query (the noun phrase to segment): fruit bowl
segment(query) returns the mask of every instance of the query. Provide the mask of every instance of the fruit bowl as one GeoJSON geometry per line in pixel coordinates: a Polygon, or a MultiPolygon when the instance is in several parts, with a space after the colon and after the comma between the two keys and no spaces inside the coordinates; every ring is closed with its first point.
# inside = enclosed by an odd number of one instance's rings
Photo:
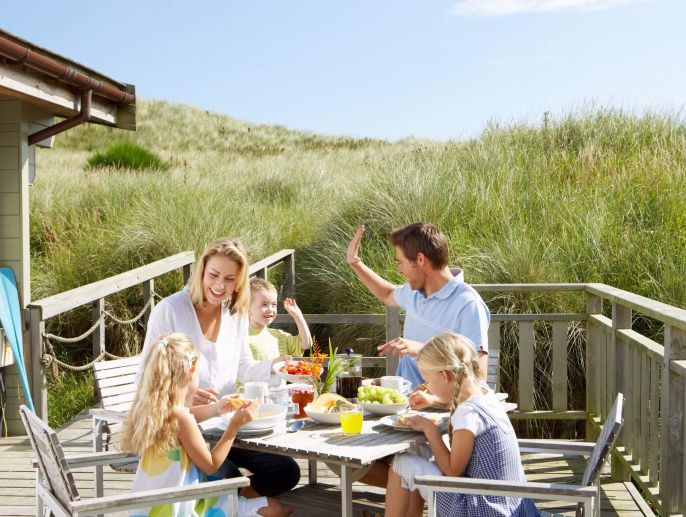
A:
{"type": "Polygon", "coordinates": [[[288,362],[282,361],[274,364],[273,367],[273,371],[280,377],[288,382],[295,383],[301,383],[312,382],[314,376],[310,373],[299,374],[295,373],[290,373],[286,371],[281,371],[290,368],[297,371],[299,365],[306,364],[310,364],[304,361],[294,361],[288,362]]]}
{"type": "Polygon", "coordinates": [[[309,418],[319,423],[327,424],[332,425],[340,425],[340,412],[332,413],[327,413],[315,411],[309,403],[304,409],[305,412],[309,418]]]}
{"type": "Polygon", "coordinates": [[[392,415],[397,413],[407,408],[409,403],[406,401],[398,403],[386,404],[376,402],[372,403],[368,402],[358,402],[358,403],[363,409],[375,414],[384,415],[392,415]]]}

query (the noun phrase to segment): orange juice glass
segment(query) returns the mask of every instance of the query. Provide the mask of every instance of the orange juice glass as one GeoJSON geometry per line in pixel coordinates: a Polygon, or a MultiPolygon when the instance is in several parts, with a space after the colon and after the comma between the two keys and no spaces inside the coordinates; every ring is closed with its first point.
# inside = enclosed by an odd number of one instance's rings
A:
{"type": "Polygon", "coordinates": [[[355,406],[355,408],[342,408],[340,418],[342,431],[346,434],[358,434],[362,432],[363,418],[362,408],[355,406]]]}

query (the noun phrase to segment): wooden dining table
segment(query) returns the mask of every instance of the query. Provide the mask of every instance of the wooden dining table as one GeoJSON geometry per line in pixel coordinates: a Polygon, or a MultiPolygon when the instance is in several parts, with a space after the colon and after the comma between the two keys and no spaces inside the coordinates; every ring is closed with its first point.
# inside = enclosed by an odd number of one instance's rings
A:
{"type": "MultiPolygon", "coordinates": [[[[269,432],[259,435],[239,434],[234,443],[236,447],[307,459],[309,467],[309,484],[316,484],[316,461],[339,464],[341,468],[340,484],[341,492],[341,516],[352,517],[352,483],[356,479],[355,470],[362,468],[384,457],[408,451],[412,446],[426,441],[424,433],[407,430],[400,430],[381,423],[381,415],[365,414],[361,434],[344,435],[339,425],[327,425],[308,420],[302,429],[294,433],[286,433],[286,421],[269,432]]],[[[224,431],[223,418],[215,417],[199,424],[205,437],[211,440],[219,439],[224,431]]],[[[443,412],[431,414],[447,421],[449,413],[443,412]]]]}

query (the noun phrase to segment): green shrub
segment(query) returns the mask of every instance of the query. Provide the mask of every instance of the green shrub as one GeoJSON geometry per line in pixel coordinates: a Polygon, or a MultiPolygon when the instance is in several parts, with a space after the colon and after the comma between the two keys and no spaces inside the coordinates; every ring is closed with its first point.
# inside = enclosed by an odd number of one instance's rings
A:
{"type": "Polygon", "coordinates": [[[96,152],[87,160],[87,169],[110,167],[117,169],[150,170],[166,170],[169,166],[158,155],[134,143],[127,141],[120,141],[109,146],[105,152],[96,152]]]}

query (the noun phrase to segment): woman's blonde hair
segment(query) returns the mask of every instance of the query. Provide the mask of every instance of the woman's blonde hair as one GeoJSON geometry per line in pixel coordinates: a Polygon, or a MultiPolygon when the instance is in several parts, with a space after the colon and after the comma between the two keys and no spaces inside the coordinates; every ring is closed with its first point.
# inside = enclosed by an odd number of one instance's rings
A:
{"type": "Polygon", "coordinates": [[[198,354],[187,335],[180,333],[169,333],[160,337],[152,346],[148,353],[140,383],[123,430],[122,441],[122,449],[141,456],[148,452],[158,456],[165,454],[171,448],[178,446],[178,423],[173,414],[173,408],[184,403],[179,396],[180,390],[190,382],[191,377],[190,373],[198,358],[198,354]]]}
{"type": "Polygon", "coordinates": [[[479,367],[478,356],[473,344],[469,339],[461,335],[452,333],[444,333],[436,336],[428,341],[422,348],[417,356],[417,362],[420,369],[428,371],[446,371],[452,374],[454,382],[454,396],[451,402],[451,410],[458,405],[462,384],[466,377],[470,377],[476,381],[479,373],[479,367]]]}
{"type": "Polygon", "coordinates": [[[239,240],[225,237],[221,237],[212,242],[205,250],[197,262],[188,282],[188,290],[193,305],[197,307],[203,307],[205,302],[203,291],[203,277],[208,259],[214,255],[220,254],[225,256],[238,265],[239,269],[236,279],[235,289],[227,301],[227,305],[231,313],[247,314],[249,308],[250,298],[247,254],[243,245],[239,240]]]}

